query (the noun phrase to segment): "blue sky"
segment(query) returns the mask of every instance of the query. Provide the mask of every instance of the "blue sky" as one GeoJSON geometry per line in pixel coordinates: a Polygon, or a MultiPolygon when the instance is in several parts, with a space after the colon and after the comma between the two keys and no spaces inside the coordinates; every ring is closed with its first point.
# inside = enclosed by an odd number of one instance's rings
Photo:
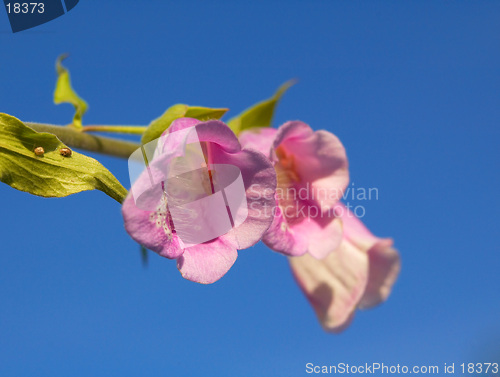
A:
{"type": "MultiPolygon", "coordinates": [[[[72,119],[71,105],[53,105],[54,62],[59,53],[70,52],[67,62],[76,89],[91,105],[84,124],[146,124],[174,103],[230,108],[233,114],[268,96],[283,82],[295,76],[301,81],[285,95],[275,117],[275,124],[300,118],[316,129],[326,129],[337,134],[346,146],[355,187],[378,187],[379,199],[360,203],[366,207],[365,222],[376,235],[393,237],[402,257],[403,269],[389,301],[374,310],[359,312],[350,328],[340,335],[325,334],[291,276],[286,259],[261,245],[242,251],[234,267],[216,285],[204,286],[183,280],[172,262],[151,253],[149,267],[143,269],[137,247],[124,231],[119,205],[100,192],[88,192],[61,199],[44,199],[21,193],[1,183],[0,324],[0,376],[304,376],[306,363],[323,364],[375,362],[406,365],[437,365],[478,361],[500,361],[500,256],[498,247],[500,79],[500,3],[492,1],[375,1],[230,1],[82,1],[71,12],[47,24],[12,35],[5,12],[0,9],[0,110],[24,120],[62,124],[72,119]]],[[[128,164],[122,159],[97,157],[126,185],[128,164]]]]}

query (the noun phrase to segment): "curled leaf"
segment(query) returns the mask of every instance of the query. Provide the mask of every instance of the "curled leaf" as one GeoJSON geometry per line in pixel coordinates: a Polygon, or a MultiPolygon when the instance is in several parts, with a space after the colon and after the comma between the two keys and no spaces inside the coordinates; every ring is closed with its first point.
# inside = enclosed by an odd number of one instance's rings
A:
{"type": "Polygon", "coordinates": [[[274,95],[270,98],[254,105],[235,117],[234,117],[227,122],[228,125],[233,131],[237,135],[244,130],[256,127],[270,127],[276,106],[283,95],[288,89],[296,83],[296,80],[289,80],[280,86],[274,95]]]}
{"type": "Polygon", "coordinates": [[[204,121],[212,119],[219,119],[229,110],[225,108],[208,108],[204,107],[190,106],[183,104],[176,104],[167,109],[160,117],[152,121],[142,136],[141,142],[145,144],[160,137],[163,132],[167,129],[174,120],[183,117],[189,117],[204,121]]]}
{"type": "Polygon", "coordinates": [[[28,127],[16,118],[9,115],[0,113],[0,181],[5,183],[18,190],[28,192],[34,195],[45,197],[63,197],[79,192],[96,189],[101,191],[121,203],[127,195],[127,191],[115,177],[104,166],[94,159],[71,150],[58,139],[55,135],[47,133],[39,133],[28,127]]]}
{"type": "Polygon", "coordinates": [[[56,87],[54,93],[54,104],[67,103],[71,103],[75,108],[75,114],[73,118],[73,125],[78,128],[82,128],[82,118],[88,107],[87,103],[76,93],[72,87],[69,71],[62,65],[62,62],[68,55],[62,55],[57,58],[56,65],[57,78],[56,87]]]}

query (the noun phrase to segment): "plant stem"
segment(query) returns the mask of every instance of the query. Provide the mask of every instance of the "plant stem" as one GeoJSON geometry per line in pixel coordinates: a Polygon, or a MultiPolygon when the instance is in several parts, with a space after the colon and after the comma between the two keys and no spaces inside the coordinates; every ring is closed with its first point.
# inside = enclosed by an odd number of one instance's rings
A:
{"type": "Polygon", "coordinates": [[[82,131],[87,132],[91,131],[100,132],[108,132],[128,134],[133,134],[142,135],[148,127],[146,126],[118,126],[96,125],[90,125],[82,127],[82,131]]]}
{"type": "Polygon", "coordinates": [[[25,125],[38,132],[47,132],[55,135],[65,144],[72,147],[117,157],[128,159],[133,152],[140,148],[140,144],[128,141],[93,135],[78,130],[71,126],[59,126],[55,125],[29,122],[24,122],[25,125]]]}

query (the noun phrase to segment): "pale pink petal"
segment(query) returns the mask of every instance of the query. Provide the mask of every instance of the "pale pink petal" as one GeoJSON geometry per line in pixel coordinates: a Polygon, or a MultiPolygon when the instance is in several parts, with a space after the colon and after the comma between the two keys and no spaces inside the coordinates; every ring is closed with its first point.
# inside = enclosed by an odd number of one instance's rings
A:
{"type": "MultiPolygon", "coordinates": [[[[185,147],[186,144],[207,142],[216,144],[221,148],[231,153],[235,153],[241,150],[240,144],[237,138],[231,129],[224,123],[218,120],[211,120],[204,122],[191,118],[179,118],[173,122],[168,129],[164,131],[158,142],[159,152],[168,154],[174,151],[181,150],[180,147],[185,147]]],[[[177,151],[175,154],[180,155],[177,151]]]]}
{"type": "Polygon", "coordinates": [[[401,266],[400,258],[398,252],[392,248],[392,240],[387,239],[378,242],[368,251],[369,263],[369,268],[368,283],[364,294],[359,304],[359,308],[364,309],[372,308],[386,300],[390,294],[393,286],[399,274],[401,266]]]}
{"type": "Polygon", "coordinates": [[[242,148],[254,149],[264,154],[266,157],[270,157],[271,150],[277,130],[273,128],[253,128],[246,131],[241,132],[238,138],[239,138],[242,148]]]}
{"type": "Polygon", "coordinates": [[[173,121],[171,124],[164,133],[171,133],[182,130],[187,128],[192,127],[200,123],[201,123],[201,121],[197,119],[193,118],[183,117],[184,118],[179,118],[173,121]]]}
{"type": "Polygon", "coordinates": [[[130,192],[122,205],[122,214],[124,218],[124,223],[127,233],[136,241],[147,248],[169,259],[174,259],[180,256],[183,251],[179,244],[179,241],[175,233],[167,234],[164,229],[159,218],[155,215],[154,211],[145,210],[138,208],[130,192]]]}
{"type": "Polygon", "coordinates": [[[309,241],[307,250],[310,255],[317,259],[322,259],[338,248],[342,240],[342,221],[337,218],[306,217],[304,220],[293,225],[291,229],[294,235],[295,240],[300,243],[309,241]]]}
{"type": "Polygon", "coordinates": [[[210,284],[220,279],[233,265],[237,258],[237,252],[236,248],[228,242],[223,241],[220,238],[213,241],[201,244],[185,249],[183,255],[177,259],[177,266],[182,275],[185,279],[204,284],[210,284]]]}
{"type": "MultiPolygon", "coordinates": [[[[230,128],[224,123],[218,120],[211,120],[204,122],[198,122],[196,125],[196,131],[200,142],[209,142],[217,144],[226,151],[233,153],[237,152],[241,150],[241,146],[236,136],[230,128]]],[[[177,128],[175,123],[180,120],[176,120],[172,125],[172,132],[185,126],[177,128]]]]}
{"type": "Polygon", "coordinates": [[[286,122],[279,128],[273,145],[275,149],[279,147],[288,154],[294,156],[295,170],[299,177],[301,182],[308,182],[311,186],[311,193],[315,201],[323,211],[330,209],[342,197],[343,193],[349,182],[348,165],[345,149],[337,137],[329,132],[320,130],[315,132],[305,123],[298,121],[286,122]]]}
{"type": "MultiPolygon", "coordinates": [[[[169,127],[163,132],[159,139],[150,142],[146,144],[146,151],[149,151],[152,147],[156,148],[154,152],[154,158],[155,162],[159,162],[157,160],[160,155],[165,155],[169,156],[169,159],[174,156],[182,156],[186,142],[191,141],[199,141],[198,136],[194,127],[201,122],[199,120],[192,118],[180,118],[173,121],[169,127]]],[[[160,162],[164,168],[166,162],[160,162]]]]}
{"type": "Polygon", "coordinates": [[[357,245],[360,248],[367,250],[372,247],[375,243],[382,239],[373,235],[367,228],[360,219],[341,202],[338,202],[335,206],[335,212],[337,216],[341,218],[344,225],[344,234],[346,238],[347,238],[357,245]]]}
{"type": "Polygon", "coordinates": [[[308,249],[309,239],[306,237],[302,237],[296,238],[293,230],[289,228],[284,217],[280,207],[276,205],[276,213],[272,224],[267,232],[262,239],[265,244],[273,250],[289,256],[299,256],[305,254],[308,249]]]}
{"type": "Polygon", "coordinates": [[[289,121],[280,126],[277,131],[272,148],[276,148],[282,144],[282,143],[296,139],[303,139],[308,137],[314,133],[311,127],[303,122],[299,121],[289,121]]]}
{"type": "Polygon", "coordinates": [[[346,327],[352,317],[353,313],[365,291],[368,275],[368,258],[365,252],[361,251],[348,242],[342,242],[341,246],[321,261],[308,254],[298,257],[289,258],[292,271],[300,287],[313,307],[322,326],[328,331],[339,331],[346,327]]]}
{"type": "Polygon", "coordinates": [[[289,256],[298,256],[307,252],[311,255],[318,259],[322,259],[334,250],[338,248],[342,240],[342,220],[329,213],[323,213],[316,207],[312,206],[308,206],[299,201],[294,204],[283,207],[278,206],[273,223],[264,237],[263,241],[267,246],[276,251],[289,256]]]}
{"type": "Polygon", "coordinates": [[[392,239],[386,238],[380,238],[373,235],[363,223],[360,219],[355,216],[345,205],[339,202],[335,207],[335,212],[342,219],[344,226],[344,237],[359,249],[367,252],[369,260],[369,278],[365,294],[359,304],[360,308],[370,308],[379,304],[387,299],[396,280],[400,270],[400,258],[398,252],[392,247],[393,243],[392,239]]]}

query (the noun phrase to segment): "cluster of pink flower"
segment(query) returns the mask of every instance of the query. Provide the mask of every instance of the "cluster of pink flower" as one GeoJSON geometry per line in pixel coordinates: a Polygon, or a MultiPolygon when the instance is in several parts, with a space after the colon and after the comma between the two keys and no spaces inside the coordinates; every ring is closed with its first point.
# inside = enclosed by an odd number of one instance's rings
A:
{"type": "MultiPolygon", "coordinates": [[[[298,121],[287,122],[278,128],[256,128],[244,131],[237,137],[225,123],[215,120],[203,122],[190,118],[182,118],[173,122],[164,136],[196,125],[198,140],[205,146],[203,150],[209,164],[223,164],[236,166],[240,170],[246,196],[245,220],[234,225],[225,233],[208,241],[186,247],[177,233],[166,202],[160,210],[140,208],[130,193],[122,207],[126,230],[134,240],[164,257],[177,260],[178,268],[184,278],[197,282],[207,284],[217,281],[231,268],[237,257],[237,250],[247,248],[262,240],[270,249],[288,256],[294,277],[313,307],[323,327],[331,331],[340,331],[350,323],[356,309],[375,306],[387,298],[399,272],[400,262],[398,253],[392,246],[392,240],[376,238],[339,200],[349,181],[348,163],[344,147],[336,136],[324,130],[314,131],[305,123],[298,121]],[[310,197],[297,197],[296,191],[306,185],[311,192],[310,197]],[[313,212],[322,215],[311,216],[313,212]]],[[[145,173],[134,185],[141,185],[148,179],[145,173]]]]}

